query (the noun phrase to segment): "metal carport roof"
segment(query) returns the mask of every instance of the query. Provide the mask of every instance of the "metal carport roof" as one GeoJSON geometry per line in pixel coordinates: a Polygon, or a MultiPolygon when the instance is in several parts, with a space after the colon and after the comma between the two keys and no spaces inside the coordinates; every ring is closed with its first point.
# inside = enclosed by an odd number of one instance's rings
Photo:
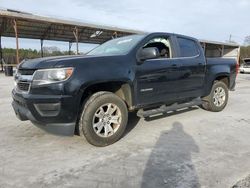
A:
{"type": "Polygon", "coordinates": [[[71,42],[76,42],[76,38],[74,33],[78,35],[77,38],[78,42],[87,43],[93,43],[100,44],[110,39],[115,35],[118,37],[133,34],[139,33],[143,33],[142,31],[132,30],[115,27],[104,26],[74,21],[65,20],[54,18],[45,17],[23,12],[12,10],[6,9],[8,10],[0,10],[0,35],[7,37],[16,37],[15,32],[13,28],[15,19],[19,38],[39,39],[46,40],[53,40],[71,42]]]}
{"type": "Polygon", "coordinates": [[[80,22],[76,21],[65,20],[56,18],[52,18],[36,15],[29,13],[9,9],[5,10],[0,9],[0,59],[2,64],[1,37],[16,37],[16,60],[19,64],[19,59],[18,48],[19,50],[18,38],[39,39],[41,40],[41,56],[43,56],[43,40],[53,40],[60,41],[69,42],[69,53],[71,48],[72,42],[76,42],[77,50],[78,55],[78,43],[89,43],[100,44],[112,38],[113,38],[135,34],[143,33],[145,32],[134,30],[126,29],[115,27],[98,25],[87,23],[80,22]]]}
{"type": "MultiPolygon", "coordinates": [[[[39,39],[41,40],[41,56],[43,56],[43,40],[53,40],[60,41],[69,42],[69,51],[70,53],[71,44],[76,41],[77,47],[77,54],[78,52],[78,43],[89,43],[100,44],[114,37],[118,37],[125,36],[133,34],[145,33],[145,32],[137,30],[119,28],[117,27],[106,26],[93,24],[55,18],[46,17],[20,11],[12,10],[8,9],[4,10],[0,9],[0,60],[2,59],[1,44],[1,37],[16,37],[16,43],[17,55],[16,53],[17,64],[19,61],[18,48],[18,38],[39,39]]],[[[239,46],[236,44],[216,42],[204,40],[200,40],[201,44],[204,46],[212,47],[216,49],[219,47],[223,51],[225,47],[233,48],[237,48],[239,46]]]]}

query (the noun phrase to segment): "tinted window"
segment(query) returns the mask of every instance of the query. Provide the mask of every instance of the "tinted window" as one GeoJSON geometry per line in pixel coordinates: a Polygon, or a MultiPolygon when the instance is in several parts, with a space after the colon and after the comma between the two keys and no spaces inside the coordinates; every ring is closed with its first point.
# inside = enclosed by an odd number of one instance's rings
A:
{"type": "Polygon", "coordinates": [[[178,41],[180,49],[180,56],[183,57],[190,57],[195,56],[199,54],[196,42],[192,40],[182,38],[178,38],[178,41]]]}

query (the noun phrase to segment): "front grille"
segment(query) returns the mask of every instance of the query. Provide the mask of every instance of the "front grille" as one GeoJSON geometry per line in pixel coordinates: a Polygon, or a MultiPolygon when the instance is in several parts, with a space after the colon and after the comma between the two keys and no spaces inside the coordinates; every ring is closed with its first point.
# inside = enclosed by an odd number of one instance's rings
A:
{"type": "Polygon", "coordinates": [[[15,74],[16,87],[17,91],[25,92],[29,92],[32,80],[33,75],[36,70],[34,69],[18,69],[17,72],[16,76],[15,74]]]}
{"type": "Polygon", "coordinates": [[[18,84],[17,82],[18,89],[21,91],[25,91],[25,92],[29,91],[30,83],[24,82],[19,82],[18,84]]]}
{"type": "Polygon", "coordinates": [[[37,70],[33,69],[18,69],[18,73],[20,73],[22,75],[33,75],[33,73],[37,70]]]}

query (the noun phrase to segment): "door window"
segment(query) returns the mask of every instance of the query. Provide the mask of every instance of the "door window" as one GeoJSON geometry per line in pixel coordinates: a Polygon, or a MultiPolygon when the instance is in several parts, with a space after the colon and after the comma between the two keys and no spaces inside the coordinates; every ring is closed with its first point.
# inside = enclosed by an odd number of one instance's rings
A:
{"type": "Polygon", "coordinates": [[[144,48],[154,47],[157,48],[160,54],[160,57],[158,58],[170,58],[172,56],[171,52],[170,43],[168,39],[163,37],[156,37],[158,38],[154,38],[147,42],[143,47],[144,48]]]}
{"type": "Polygon", "coordinates": [[[177,38],[180,49],[180,57],[191,57],[199,55],[199,53],[196,42],[192,40],[178,37],[179,38],[177,38]]]}

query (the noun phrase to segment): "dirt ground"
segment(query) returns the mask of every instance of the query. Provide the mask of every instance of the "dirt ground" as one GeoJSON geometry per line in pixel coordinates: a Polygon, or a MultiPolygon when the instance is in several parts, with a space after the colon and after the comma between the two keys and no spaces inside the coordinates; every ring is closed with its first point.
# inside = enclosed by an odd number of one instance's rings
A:
{"type": "Polygon", "coordinates": [[[184,188],[188,187],[217,188],[231,187],[250,175],[250,75],[238,75],[236,91],[230,93],[229,103],[225,110],[219,113],[208,112],[198,108],[194,108],[170,114],[164,117],[160,117],[148,120],[140,119],[130,113],[130,120],[127,132],[121,140],[110,146],[102,148],[98,148],[89,144],[80,136],[66,137],[51,135],[35,127],[28,121],[22,122],[17,119],[11,106],[11,90],[13,86],[13,78],[0,75],[0,188],[11,187],[86,187],[169,187],[167,188],[178,187],[184,188]]]}

